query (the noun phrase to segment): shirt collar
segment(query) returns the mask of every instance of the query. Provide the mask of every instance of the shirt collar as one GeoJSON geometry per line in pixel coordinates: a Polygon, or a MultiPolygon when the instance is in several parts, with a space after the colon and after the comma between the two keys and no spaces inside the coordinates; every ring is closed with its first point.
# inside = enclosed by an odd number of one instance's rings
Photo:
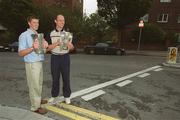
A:
{"type": "Polygon", "coordinates": [[[60,31],[55,28],[56,33],[57,32],[61,32],[64,31],[64,28],[61,30],[60,31]]]}
{"type": "Polygon", "coordinates": [[[34,31],[29,28],[28,27],[27,31],[33,34],[37,34],[37,31],[34,31]]]}

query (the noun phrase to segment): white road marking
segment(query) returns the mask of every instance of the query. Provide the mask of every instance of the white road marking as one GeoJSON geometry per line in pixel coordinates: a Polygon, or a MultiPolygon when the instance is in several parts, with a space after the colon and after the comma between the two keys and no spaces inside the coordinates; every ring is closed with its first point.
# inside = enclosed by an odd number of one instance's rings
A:
{"type": "Polygon", "coordinates": [[[161,68],[157,68],[159,69],[155,69],[154,71],[160,71],[164,69],[161,68]]]}
{"type": "Polygon", "coordinates": [[[116,84],[117,86],[122,87],[129,84],[133,82],[134,81],[128,80],[126,80],[120,83],[116,84]]]}
{"type": "Polygon", "coordinates": [[[150,75],[150,73],[145,73],[138,76],[138,77],[142,78],[146,77],[150,75]]]}
{"type": "MultiPolygon", "coordinates": [[[[153,66],[155,67],[151,67],[144,70],[142,70],[138,72],[133,73],[120,78],[115,79],[107,82],[96,85],[85,89],[74,92],[71,94],[71,98],[73,98],[84,95],[85,94],[95,91],[99,89],[101,89],[108,86],[115,84],[122,81],[136,76],[142,74],[146,72],[151,71],[155,69],[162,67],[160,66],[153,66]]],[[[61,96],[59,100],[60,101],[58,101],[54,103],[51,104],[57,104],[55,103],[62,102],[63,100],[63,96],[61,96]]]]}
{"type": "Polygon", "coordinates": [[[93,99],[101,95],[105,94],[106,93],[102,90],[97,90],[99,91],[96,91],[92,93],[82,96],[81,98],[85,100],[86,101],[92,100],[93,99]]]}

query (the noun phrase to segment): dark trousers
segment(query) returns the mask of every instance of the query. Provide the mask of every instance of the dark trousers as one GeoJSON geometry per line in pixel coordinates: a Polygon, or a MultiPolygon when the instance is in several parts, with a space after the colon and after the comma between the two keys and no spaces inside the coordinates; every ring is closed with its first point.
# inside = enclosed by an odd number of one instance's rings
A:
{"type": "Polygon", "coordinates": [[[59,55],[53,55],[52,53],[51,58],[51,72],[53,81],[52,84],[52,89],[51,91],[52,97],[57,97],[59,95],[60,83],[60,74],[62,75],[63,85],[63,96],[66,97],[70,97],[71,93],[70,84],[70,58],[69,54],[59,55]]]}

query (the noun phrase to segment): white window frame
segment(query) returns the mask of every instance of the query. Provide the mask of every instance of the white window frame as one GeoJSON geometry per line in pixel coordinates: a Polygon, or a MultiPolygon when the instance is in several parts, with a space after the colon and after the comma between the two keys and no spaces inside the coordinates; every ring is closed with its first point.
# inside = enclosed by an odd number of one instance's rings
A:
{"type": "Polygon", "coordinates": [[[169,15],[164,13],[163,14],[159,14],[157,18],[157,22],[162,23],[167,23],[168,21],[169,15]],[[161,18],[160,19],[160,17],[161,17],[161,18]]]}
{"type": "Polygon", "coordinates": [[[172,1],[170,0],[160,0],[161,3],[170,3],[172,1]]]}

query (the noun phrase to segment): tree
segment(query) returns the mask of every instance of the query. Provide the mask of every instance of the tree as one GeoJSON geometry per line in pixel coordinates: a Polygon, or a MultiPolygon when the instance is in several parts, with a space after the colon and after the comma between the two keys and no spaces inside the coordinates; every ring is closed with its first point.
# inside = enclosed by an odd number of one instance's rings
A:
{"type": "Polygon", "coordinates": [[[100,16],[104,17],[104,18],[107,22],[109,25],[118,30],[118,37],[119,43],[121,46],[121,41],[120,43],[121,37],[121,32],[125,26],[129,24],[139,20],[140,16],[141,17],[146,14],[148,10],[151,5],[152,0],[97,0],[98,6],[98,12],[100,16]]]}
{"type": "Polygon", "coordinates": [[[31,0],[3,0],[1,1],[0,2],[0,13],[1,17],[0,18],[0,22],[3,26],[7,28],[10,33],[12,32],[15,36],[11,38],[13,39],[17,39],[17,37],[20,33],[21,32],[25,29],[27,25],[27,21],[26,20],[27,16],[33,13],[34,12],[33,5],[31,0]]]}
{"type": "Polygon", "coordinates": [[[33,13],[34,12],[33,5],[31,0],[4,0],[0,2],[0,13],[1,15],[0,20],[1,24],[7,28],[9,29],[7,30],[13,30],[18,32],[25,28],[26,24],[27,24],[26,20],[27,16],[33,13]]]}
{"type": "Polygon", "coordinates": [[[76,33],[80,31],[79,29],[80,29],[79,24],[81,24],[82,15],[80,14],[80,10],[74,10],[73,12],[69,9],[66,7],[60,7],[59,4],[55,5],[49,5],[45,6],[33,3],[32,0],[2,0],[4,1],[0,1],[0,12],[1,16],[0,19],[0,23],[8,29],[8,34],[10,33],[14,36],[9,39],[17,40],[17,38],[21,32],[26,31],[24,30],[28,27],[27,22],[27,16],[32,15],[32,14],[37,16],[40,20],[39,32],[41,32],[46,33],[51,31],[54,27],[54,18],[57,16],[55,15],[61,14],[65,16],[66,22],[66,26],[69,30],[70,28],[70,32],[76,33]]]}
{"type": "MultiPolygon", "coordinates": [[[[165,38],[164,40],[165,36],[165,31],[160,27],[155,24],[153,24],[145,23],[145,25],[142,31],[142,33],[141,42],[144,43],[148,44],[151,43],[165,43],[165,38]]],[[[136,42],[138,42],[139,32],[139,28],[137,27],[133,29],[132,33],[132,37],[135,38],[136,42]]]]}
{"type": "Polygon", "coordinates": [[[107,24],[103,18],[96,13],[94,13],[89,16],[90,17],[84,16],[83,20],[82,29],[83,36],[86,40],[86,41],[90,43],[99,42],[103,42],[109,41],[113,40],[111,39],[113,35],[112,36],[113,31],[111,27],[107,24]]]}
{"type": "Polygon", "coordinates": [[[52,19],[51,22],[51,26],[53,22],[54,24],[54,19],[58,14],[62,14],[65,18],[65,29],[73,33],[73,36],[76,40],[79,39],[79,33],[81,33],[82,29],[82,27],[83,19],[81,11],[78,8],[73,10],[73,11],[70,9],[66,7],[61,7],[58,5],[56,6],[52,5],[54,6],[50,6],[48,9],[49,13],[51,17],[50,19],[52,19]]]}

